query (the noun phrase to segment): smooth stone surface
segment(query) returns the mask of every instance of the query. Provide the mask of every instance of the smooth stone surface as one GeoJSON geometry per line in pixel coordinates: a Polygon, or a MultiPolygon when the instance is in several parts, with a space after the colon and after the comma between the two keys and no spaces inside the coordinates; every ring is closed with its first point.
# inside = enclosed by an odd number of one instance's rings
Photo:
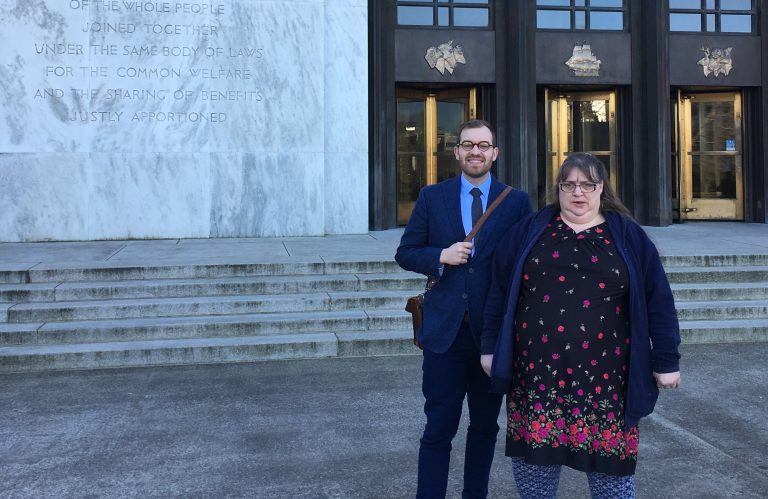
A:
{"type": "Polygon", "coordinates": [[[44,1],[19,3],[0,12],[0,68],[0,84],[8,96],[0,105],[0,180],[7,195],[0,199],[0,241],[83,240],[130,238],[295,236],[366,232],[368,228],[367,1],[323,1],[223,0],[213,3],[180,2],[44,1]]]}

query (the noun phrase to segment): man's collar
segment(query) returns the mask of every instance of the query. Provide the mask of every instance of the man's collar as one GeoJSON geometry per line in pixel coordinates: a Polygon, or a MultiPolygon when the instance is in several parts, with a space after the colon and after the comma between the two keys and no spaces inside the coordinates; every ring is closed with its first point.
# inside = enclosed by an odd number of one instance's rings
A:
{"type": "Polygon", "coordinates": [[[487,200],[488,198],[492,181],[492,176],[489,172],[488,178],[480,185],[475,185],[469,182],[463,174],[460,174],[461,190],[461,195],[466,195],[475,187],[479,188],[487,200]]]}

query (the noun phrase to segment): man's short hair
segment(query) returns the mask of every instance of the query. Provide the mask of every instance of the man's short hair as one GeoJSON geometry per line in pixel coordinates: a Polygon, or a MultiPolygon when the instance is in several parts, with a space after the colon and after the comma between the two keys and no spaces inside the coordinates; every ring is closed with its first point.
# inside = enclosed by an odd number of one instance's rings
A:
{"type": "Polygon", "coordinates": [[[481,128],[485,127],[491,132],[493,145],[496,146],[496,135],[494,130],[491,124],[485,120],[477,119],[465,121],[458,129],[457,132],[457,141],[461,143],[461,135],[464,130],[469,128],[472,129],[477,128],[481,128]]]}

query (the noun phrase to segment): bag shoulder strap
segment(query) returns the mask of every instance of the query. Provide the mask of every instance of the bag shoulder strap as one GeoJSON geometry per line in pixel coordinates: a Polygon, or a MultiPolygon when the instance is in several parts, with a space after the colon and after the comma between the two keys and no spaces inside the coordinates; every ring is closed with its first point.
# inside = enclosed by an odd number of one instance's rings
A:
{"type": "Polygon", "coordinates": [[[481,217],[474,226],[464,240],[464,242],[470,242],[477,234],[481,229],[483,225],[487,219],[490,215],[503,200],[512,190],[512,186],[507,186],[503,191],[486,210],[481,217]]]}

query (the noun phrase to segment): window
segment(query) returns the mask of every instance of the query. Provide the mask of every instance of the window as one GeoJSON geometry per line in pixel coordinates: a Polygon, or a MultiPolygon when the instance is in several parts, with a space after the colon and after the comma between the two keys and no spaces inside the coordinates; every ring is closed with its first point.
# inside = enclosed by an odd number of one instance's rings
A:
{"type": "Polygon", "coordinates": [[[677,32],[710,32],[733,33],[753,33],[755,29],[755,10],[753,0],[669,0],[669,19],[670,31],[677,32]]]}
{"type": "Polygon", "coordinates": [[[625,11],[624,0],[536,0],[537,29],[544,30],[569,30],[578,31],[582,30],[599,31],[620,31],[625,30],[625,11]]]}
{"type": "Polygon", "coordinates": [[[397,18],[399,26],[427,26],[441,28],[457,27],[462,28],[491,28],[491,13],[490,0],[410,0],[408,1],[397,1],[397,18]]]}

